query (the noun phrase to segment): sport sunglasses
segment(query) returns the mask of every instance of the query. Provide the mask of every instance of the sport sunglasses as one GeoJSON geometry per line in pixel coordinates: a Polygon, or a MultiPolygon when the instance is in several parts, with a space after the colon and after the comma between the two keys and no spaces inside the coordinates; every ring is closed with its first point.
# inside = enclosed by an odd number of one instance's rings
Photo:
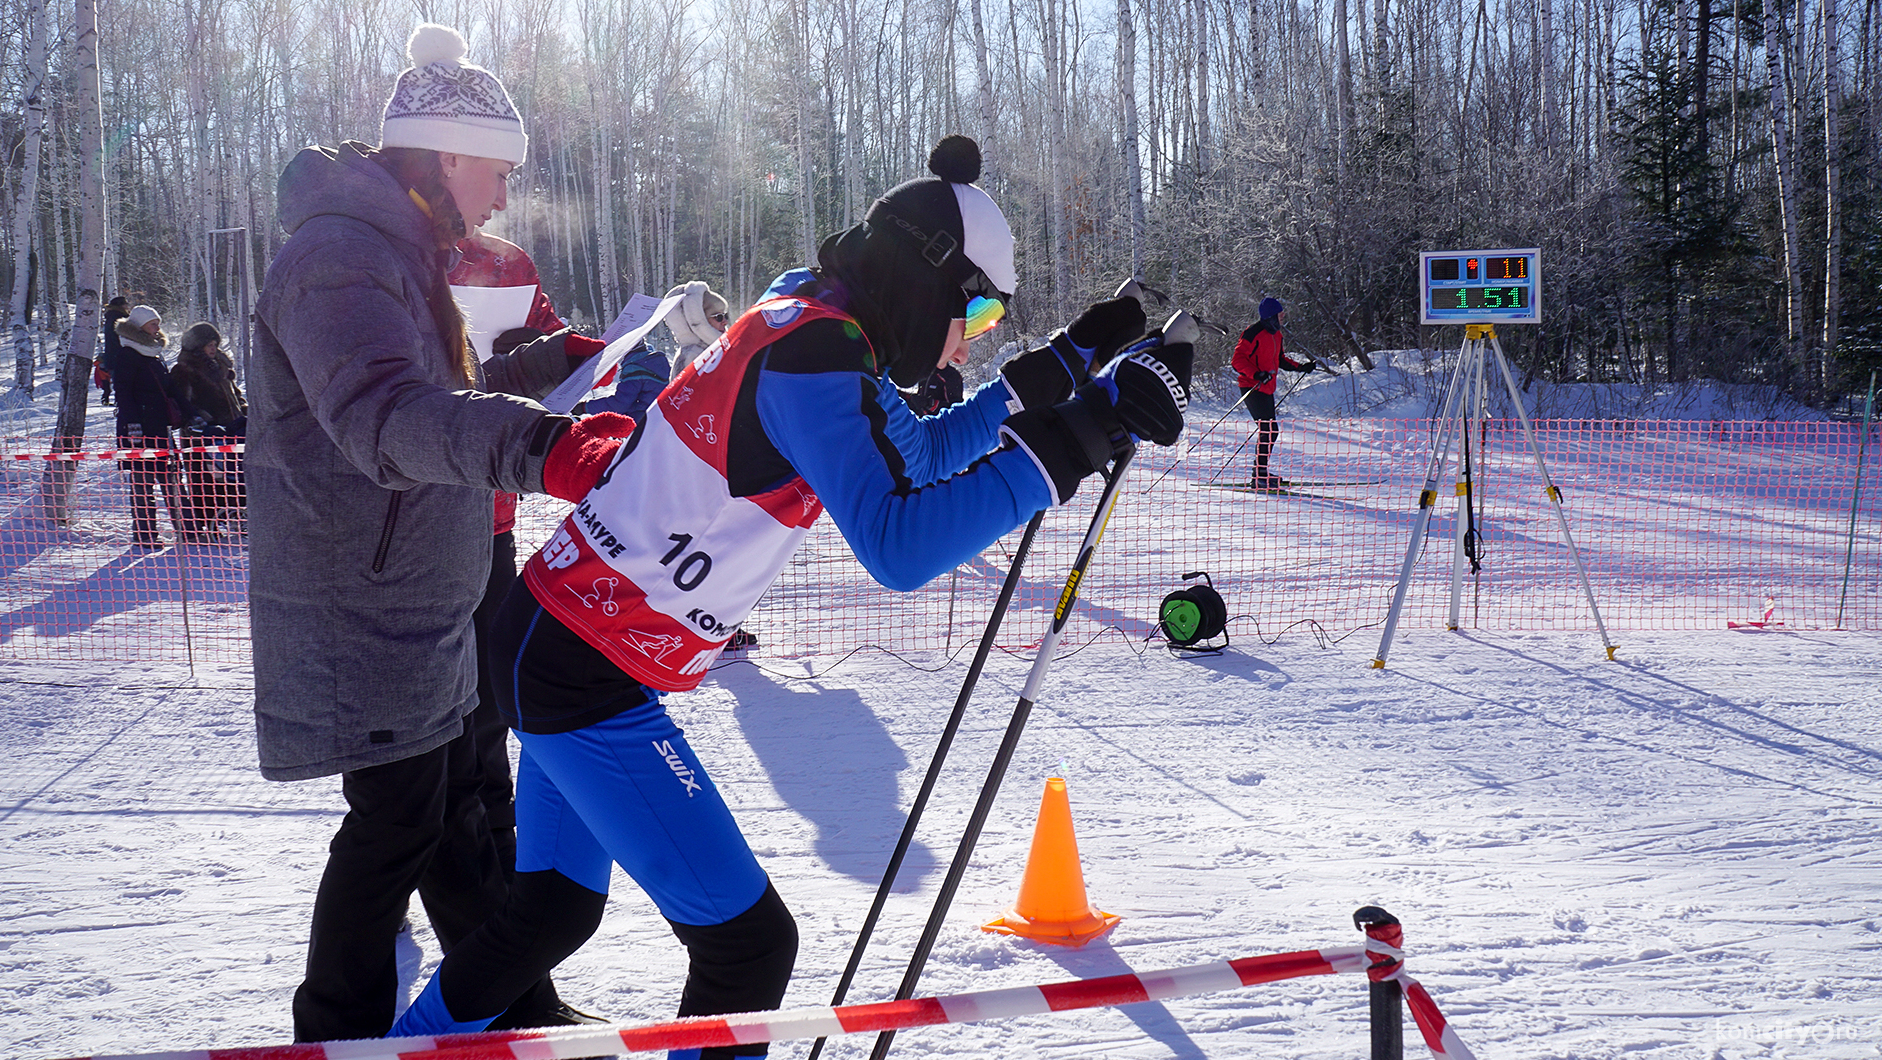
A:
{"type": "Polygon", "coordinates": [[[984,273],[977,270],[962,286],[964,292],[970,296],[965,309],[964,338],[970,340],[989,332],[1003,320],[1007,312],[1004,299],[984,273]]]}

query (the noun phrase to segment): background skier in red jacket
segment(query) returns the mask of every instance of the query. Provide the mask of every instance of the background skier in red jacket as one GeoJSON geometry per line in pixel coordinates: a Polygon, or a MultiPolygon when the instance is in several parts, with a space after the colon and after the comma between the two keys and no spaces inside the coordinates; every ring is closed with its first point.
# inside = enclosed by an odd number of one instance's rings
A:
{"type": "Polygon", "coordinates": [[[1286,309],[1279,299],[1266,296],[1259,305],[1260,320],[1242,333],[1232,359],[1243,401],[1255,421],[1258,434],[1255,450],[1255,463],[1249,486],[1259,490],[1281,489],[1287,482],[1268,472],[1269,455],[1279,435],[1275,393],[1275,380],[1281,367],[1298,372],[1310,372],[1319,366],[1315,361],[1296,362],[1284,353],[1281,325],[1285,321],[1286,309]]]}

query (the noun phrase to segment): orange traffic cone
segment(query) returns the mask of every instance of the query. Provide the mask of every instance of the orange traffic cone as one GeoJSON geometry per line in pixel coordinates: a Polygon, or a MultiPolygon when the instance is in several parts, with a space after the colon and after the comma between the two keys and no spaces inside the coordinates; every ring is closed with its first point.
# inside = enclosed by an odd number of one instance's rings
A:
{"type": "Polygon", "coordinates": [[[985,931],[1014,935],[1036,941],[1078,947],[1109,931],[1121,918],[1096,910],[1088,902],[1064,779],[1055,777],[1047,779],[1025,872],[1015,905],[1000,918],[982,926],[985,931]]]}

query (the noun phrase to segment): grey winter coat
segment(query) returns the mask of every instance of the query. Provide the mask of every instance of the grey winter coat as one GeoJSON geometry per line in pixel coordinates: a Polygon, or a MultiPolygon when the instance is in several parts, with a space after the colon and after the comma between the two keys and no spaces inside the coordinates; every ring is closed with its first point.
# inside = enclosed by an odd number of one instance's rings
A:
{"type": "Polygon", "coordinates": [[[270,266],[257,305],[251,370],[247,472],[251,618],[260,770],[271,780],[297,780],[383,764],[426,752],[457,736],[477,697],[472,613],[486,587],[492,535],[493,490],[541,492],[544,452],[566,420],[510,393],[541,397],[570,373],[558,340],[543,340],[483,365],[482,394],[464,389],[425,300],[430,275],[444,266],[421,210],[390,174],[365,155],[366,146],[348,142],[337,149],[307,148],[290,163],[278,183],[279,219],[290,237],[270,266]]]}

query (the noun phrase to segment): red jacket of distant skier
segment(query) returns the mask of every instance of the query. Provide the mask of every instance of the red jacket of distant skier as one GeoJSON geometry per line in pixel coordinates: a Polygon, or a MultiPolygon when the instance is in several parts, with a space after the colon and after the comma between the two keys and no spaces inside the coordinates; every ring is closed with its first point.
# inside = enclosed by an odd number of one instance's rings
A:
{"type": "Polygon", "coordinates": [[[1235,349],[1232,362],[1237,375],[1237,386],[1246,389],[1254,389],[1267,394],[1275,393],[1275,380],[1280,369],[1302,370],[1307,364],[1290,359],[1283,351],[1283,336],[1277,319],[1270,317],[1244,331],[1235,349]]]}

